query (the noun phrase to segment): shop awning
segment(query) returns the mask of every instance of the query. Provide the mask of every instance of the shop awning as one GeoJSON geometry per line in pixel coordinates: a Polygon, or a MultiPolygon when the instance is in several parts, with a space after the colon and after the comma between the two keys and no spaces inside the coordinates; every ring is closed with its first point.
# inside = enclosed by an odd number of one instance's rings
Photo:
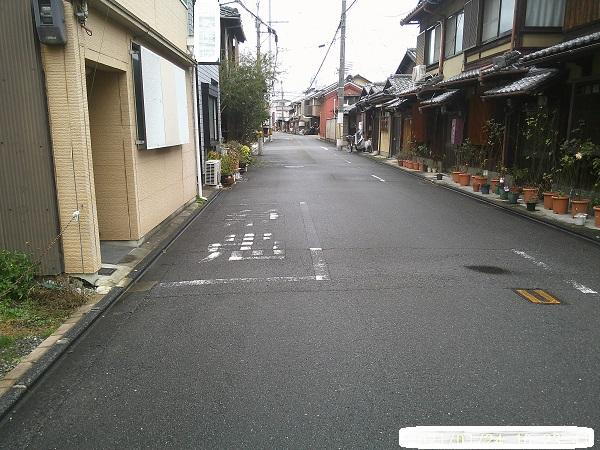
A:
{"type": "Polygon", "coordinates": [[[450,90],[437,95],[428,100],[422,101],[420,105],[421,109],[433,107],[440,106],[447,103],[451,101],[457,97],[461,91],[458,89],[450,90]]]}
{"type": "Polygon", "coordinates": [[[503,97],[523,95],[532,95],[537,93],[551,81],[558,76],[559,72],[557,69],[544,69],[532,68],[524,76],[517,80],[511,82],[499,87],[485,91],[482,97],[484,98],[495,97],[503,97]]]}

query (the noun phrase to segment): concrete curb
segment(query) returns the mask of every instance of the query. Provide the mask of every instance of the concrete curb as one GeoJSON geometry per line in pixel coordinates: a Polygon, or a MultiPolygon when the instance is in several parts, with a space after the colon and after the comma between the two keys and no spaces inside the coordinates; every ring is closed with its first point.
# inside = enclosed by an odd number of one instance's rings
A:
{"type": "Polygon", "coordinates": [[[203,205],[195,211],[175,230],[169,235],[140,262],[129,275],[131,280],[127,287],[114,287],[90,308],[89,312],[82,315],[80,319],[49,347],[39,359],[33,363],[22,361],[14,370],[22,366],[22,373],[14,383],[4,394],[0,395],[0,420],[4,418],[16,404],[70,347],[73,343],[87,331],[91,325],[124,295],[145,273],[165,250],[188,229],[194,221],[218,198],[223,191],[219,190],[203,205]]]}
{"type": "Polygon", "coordinates": [[[418,172],[409,171],[389,164],[386,161],[368,154],[358,153],[359,155],[382,165],[409,175],[414,176],[433,185],[461,194],[466,197],[484,203],[491,205],[512,214],[544,225],[564,232],[598,246],[600,246],[600,229],[596,232],[578,227],[547,220],[542,217],[537,217],[532,213],[526,211],[519,207],[501,203],[493,199],[477,195],[450,185],[438,183],[430,179],[418,172]]]}

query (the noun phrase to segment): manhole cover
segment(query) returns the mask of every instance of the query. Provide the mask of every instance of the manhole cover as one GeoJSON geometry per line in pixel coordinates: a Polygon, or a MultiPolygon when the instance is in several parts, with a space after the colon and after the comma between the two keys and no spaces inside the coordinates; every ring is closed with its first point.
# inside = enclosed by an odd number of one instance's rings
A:
{"type": "Polygon", "coordinates": [[[532,303],[539,304],[559,304],[561,303],[558,299],[548,292],[544,290],[540,289],[515,289],[514,291],[521,297],[527,300],[532,303]]]}
{"type": "Polygon", "coordinates": [[[500,267],[495,266],[479,265],[469,265],[464,267],[466,267],[466,268],[477,272],[489,274],[507,274],[510,272],[509,271],[500,267]]]}
{"type": "Polygon", "coordinates": [[[113,274],[116,270],[115,268],[102,268],[98,271],[98,275],[107,276],[109,276],[113,274]]]}

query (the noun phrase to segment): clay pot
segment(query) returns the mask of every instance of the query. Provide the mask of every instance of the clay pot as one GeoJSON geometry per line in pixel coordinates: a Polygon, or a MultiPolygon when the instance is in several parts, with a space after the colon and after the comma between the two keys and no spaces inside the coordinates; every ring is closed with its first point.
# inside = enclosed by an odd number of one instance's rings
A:
{"type": "Polygon", "coordinates": [[[422,171],[424,171],[424,167],[423,163],[419,162],[417,164],[417,170],[422,171]]]}
{"type": "Polygon", "coordinates": [[[598,228],[600,228],[600,206],[596,206],[592,209],[594,210],[595,218],[595,226],[598,228]]]}
{"type": "Polygon", "coordinates": [[[470,183],[471,179],[471,175],[467,173],[460,173],[459,178],[459,184],[462,186],[468,186],[470,183]]]}
{"type": "Polygon", "coordinates": [[[569,202],[569,197],[565,196],[560,196],[556,195],[552,197],[553,201],[553,209],[555,214],[567,214],[568,210],[569,202]]]}
{"type": "Polygon", "coordinates": [[[572,200],[571,203],[571,207],[572,217],[575,217],[575,215],[580,213],[585,214],[587,214],[589,206],[589,205],[591,201],[590,199],[582,199],[578,200],[572,200]]]}
{"type": "Polygon", "coordinates": [[[554,209],[553,208],[553,197],[557,195],[555,192],[545,192],[543,193],[544,201],[544,208],[550,210],[554,209]]]}
{"type": "Polygon", "coordinates": [[[452,181],[456,183],[459,183],[459,175],[462,173],[459,171],[453,171],[451,174],[452,178],[452,181]]]}
{"type": "Polygon", "coordinates": [[[222,185],[227,187],[233,185],[235,181],[235,179],[233,175],[222,175],[221,178],[221,183],[222,185]]]}
{"type": "Polygon", "coordinates": [[[481,184],[482,184],[480,180],[481,177],[479,176],[472,176],[472,182],[471,182],[473,189],[474,192],[479,192],[481,184]]]}
{"type": "Polygon", "coordinates": [[[536,188],[524,188],[523,191],[523,199],[524,203],[528,204],[531,203],[536,203],[538,200],[538,189],[536,188]]]}
{"type": "Polygon", "coordinates": [[[495,193],[496,192],[496,188],[500,180],[497,178],[493,179],[492,179],[490,183],[490,191],[495,193]]]}

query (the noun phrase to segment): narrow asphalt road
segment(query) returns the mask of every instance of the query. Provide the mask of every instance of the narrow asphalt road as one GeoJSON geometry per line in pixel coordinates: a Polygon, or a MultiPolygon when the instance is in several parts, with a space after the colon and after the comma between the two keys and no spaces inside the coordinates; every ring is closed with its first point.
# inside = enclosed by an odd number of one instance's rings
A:
{"type": "Polygon", "coordinates": [[[0,425],[0,448],[59,448],[224,447],[228,448],[397,447],[400,427],[423,425],[574,425],[600,428],[600,296],[589,291],[600,292],[600,248],[554,229],[523,219],[428,183],[355,154],[340,152],[310,136],[277,135],[246,179],[219,197],[153,266],[138,286],[103,316],[66,354],[0,425]],[[518,296],[513,289],[543,288],[561,301],[560,305],[537,305],[518,296]]]}

